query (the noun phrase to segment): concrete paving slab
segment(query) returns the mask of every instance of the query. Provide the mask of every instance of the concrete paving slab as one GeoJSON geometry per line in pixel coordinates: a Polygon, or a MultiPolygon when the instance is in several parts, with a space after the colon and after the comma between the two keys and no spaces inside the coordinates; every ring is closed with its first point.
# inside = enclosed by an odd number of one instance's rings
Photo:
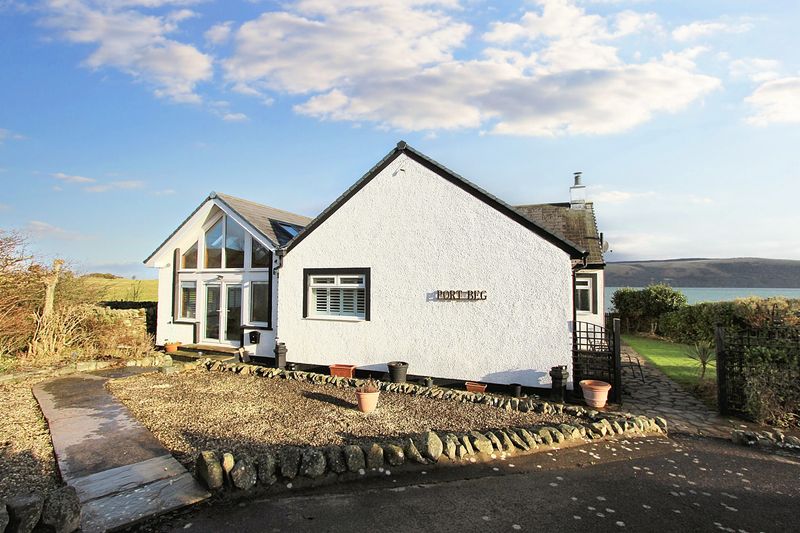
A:
{"type": "Polygon", "coordinates": [[[76,488],[82,507],[82,530],[86,532],[104,531],[125,526],[155,515],[199,502],[210,496],[142,424],[137,421],[124,405],[106,391],[105,384],[110,377],[122,377],[142,372],[139,370],[116,369],[89,374],[72,375],[39,383],[33,387],[33,392],[48,423],[58,466],[64,482],[76,488]]]}

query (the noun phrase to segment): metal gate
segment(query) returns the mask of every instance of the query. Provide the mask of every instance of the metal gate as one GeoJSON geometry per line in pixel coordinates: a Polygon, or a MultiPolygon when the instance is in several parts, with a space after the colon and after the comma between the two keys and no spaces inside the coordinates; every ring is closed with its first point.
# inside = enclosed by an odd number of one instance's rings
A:
{"type": "Polygon", "coordinates": [[[594,379],[604,381],[611,384],[612,388],[609,394],[609,400],[614,403],[622,404],[622,386],[620,356],[620,320],[615,317],[610,330],[592,323],[576,321],[573,336],[573,361],[574,391],[576,395],[583,396],[578,384],[582,379],[594,379]]]}

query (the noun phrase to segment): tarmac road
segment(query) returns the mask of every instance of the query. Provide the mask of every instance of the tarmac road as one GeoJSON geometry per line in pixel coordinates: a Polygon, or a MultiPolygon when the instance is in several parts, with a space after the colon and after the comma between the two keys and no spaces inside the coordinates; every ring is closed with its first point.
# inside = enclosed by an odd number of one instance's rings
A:
{"type": "Polygon", "coordinates": [[[303,532],[422,531],[462,532],[479,531],[693,531],[768,532],[800,531],[800,456],[774,455],[737,446],[726,441],[682,436],[670,439],[657,437],[588,444],[581,447],[500,460],[484,465],[434,469],[426,473],[416,472],[262,498],[246,502],[210,505],[156,526],[156,530],[191,532],[303,532]]]}

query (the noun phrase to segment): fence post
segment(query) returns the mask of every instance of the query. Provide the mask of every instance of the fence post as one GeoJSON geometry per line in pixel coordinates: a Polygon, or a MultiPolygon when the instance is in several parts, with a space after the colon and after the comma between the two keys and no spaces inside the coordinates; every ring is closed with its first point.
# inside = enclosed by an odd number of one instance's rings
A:
{"type": "Polygon", "coordinates": [[[724,328],[719,325],[715,325],[715,341],[717,385],[717,399],[719,413],[725,415],[728,411],[728,400],[726,374],[727,375],[725,364],[726,366],[724,339],[724,328]]]}
{"type": "Polygon", "coordinates": [[[613,334],[614,338],[613,345],[613,355],[612,353],[614,369],[614,386],[612,390],[614,391],[614,401],[618,404],[622,404],[622,383],[621,360],[621,334],[621,323],[619,318],[613,318],[613,334]]]}

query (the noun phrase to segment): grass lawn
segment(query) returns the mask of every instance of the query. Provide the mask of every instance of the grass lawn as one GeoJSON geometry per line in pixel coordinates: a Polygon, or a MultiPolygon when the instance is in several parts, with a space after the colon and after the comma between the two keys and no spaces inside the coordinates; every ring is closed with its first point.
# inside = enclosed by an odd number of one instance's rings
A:
{"type": "Polygon", "coordinates": [[[91,284],[101,289],[101,301],[125,300],[136,301],[157,301],[158,297],[157,291],[158,285],[158,280],[136,280],[120,278],[115,279],[95,278],[87,278],[91,284]]]}
{"type": "MultiPolygon", "coordinates": [[[[689,391],[696,392],[700,368],[698,362],[690,358],[686,354],[692,346],[632,335],[622,335],[623,341],[632,347],[641,355],[663,372],[671,379],[689,391]]],[[[706,372],[706,382],[716,383],[716,364],[712,361],[709,365],[706,372]]]]}

